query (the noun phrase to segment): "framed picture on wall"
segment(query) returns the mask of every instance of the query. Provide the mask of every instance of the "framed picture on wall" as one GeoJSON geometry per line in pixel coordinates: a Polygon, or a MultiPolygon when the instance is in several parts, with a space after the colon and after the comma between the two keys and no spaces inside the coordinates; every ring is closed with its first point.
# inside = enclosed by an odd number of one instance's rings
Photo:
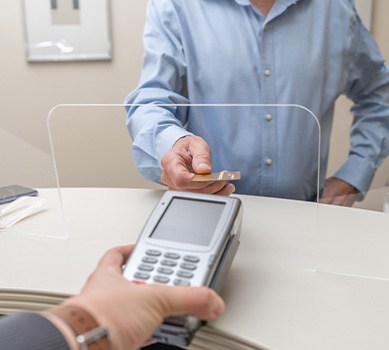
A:
{"type": "Polygon", "coordinates": [[[23,19],[24,23],[26,56],[28,61],[60,61],[83,60],[110,60],[112,55],[112,49],[109,18],[110,16],[109,5],[109,0],[22,0],[23,19]]]}

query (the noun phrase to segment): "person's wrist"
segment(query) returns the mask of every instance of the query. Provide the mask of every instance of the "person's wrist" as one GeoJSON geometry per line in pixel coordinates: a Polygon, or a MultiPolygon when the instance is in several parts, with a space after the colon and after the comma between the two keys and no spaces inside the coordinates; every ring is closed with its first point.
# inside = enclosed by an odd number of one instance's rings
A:
{"type": "Polygon", "coordinates": [[[347,182],[345,182],[348,187],[348,191],[347,195],[350,196],[351,196],[355,199],[353,200],[358,200],[362,197],[363,197],[362,193],[355,187],[351,184],[347,182]]]}
{"type": "Polygon", "coordinates": [[[50,311],[45,311],[40,314],[43,316],[51,322],[60,332],[64,338],[68,345],[70,350],[79,350],[79,347],[76,340],[75,335],[73,331],[69,325],[61,318],[57,316],[50,311]]]}
{"type": "Polygon", "coordinates": [[[347,183],[349,187],[349,194],[356,194],[360,193],[359,190],[352,185],[348,183],[347,183]]]}
{"type": "Polygon", "coordinates": [[[65,302],[58,307],[51,310],[47,313],[47,318],[51,319],[53,323],[57,326],[64,336],[68,343],[71,349],[92,350],[112,350],[109,328],[102,323],[100,318],[96,317],[95,313],[90,307],[86,307],[83,303],[77,303],[77,297],[69,299],[69,302],[65,302]]]}
{"type": "Polygon", "coordinates": [[[111,307],[106,307],[106,301],[102,301],[99,295],[94,293],[88,293],[88,295],[83,295],[83,294],[67,299],[64,303],[64,305],[73,305],[82,307],[86,310],[94,317],[96,321],[100,326],[104,327],[108,330],[110,342],[111,350],[116,350],[121,348],[120,344],[121,344],[123,336],[121,333],[122,323],[119,323],[115,318],[111,311],[112,311],[111,307]]]}
{"type": "Polygon", "coordinates": [[[193,137],[193,135],[185,135],[183,136],[182,136],[175,141],[172,147],[173,147],[185,140],[186,142],[188,137],[189,138],[193,137]]]}

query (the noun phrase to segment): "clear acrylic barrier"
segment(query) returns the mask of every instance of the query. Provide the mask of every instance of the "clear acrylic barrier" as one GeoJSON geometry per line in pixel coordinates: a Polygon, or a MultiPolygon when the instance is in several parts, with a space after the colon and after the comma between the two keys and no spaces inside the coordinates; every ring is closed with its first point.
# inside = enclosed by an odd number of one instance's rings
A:
{"type": "MultiPolygon", "coordinates": [[[[322,145],[320,124],[314,114],[302,106],[292,105],[138,105],[126,106],[119,105],[60,105],[53,109],[48,120],[52,149],[56,165],[59,189],[63,196],[63,187],[134,188],[166,189],[164,186],[145,180],[136,169],[131,151],[132,143],[126,125],[126,109],[137,108],[149,119],[161,109],[177,113],[186,127],[199,135],[196,128],[206,125],[214,135],[226,132],[220,128],[223,123],[232,123],[235,132],[223,138],[205,139],[210,145],[215,172],[223,170],[241,170],[242,180],[235,182],[238,194],[248,194],[269,197],[317,202],[327,174],[326,164],[319,161],[327,158],[328,141],[324,140],[322,145]],[[242,154],[242,149],[259,149],[258,158],[248,162],[242,154]],[[253,134],[241,135],[241,124],[250,125],[253,134]],[[260,186],[244,187],[249,180],[259,181],[260,186]],[[282,159],[283,163],[277,163],[276,159],[282,159]]],[[[302,230],[304,239],[311,245],[312,259],[305,265],[319,272],[363,278],[389,279],[389,262],[386,247],[388,243],[389,215],[357,208],[362,202],[357,202],[354,208],[344,208],[332,205],[308,205],[301,213],[298,205],[288,202],[287,210],[283,212],[285,201],[276,202],[284,216],[280,219],[290,221],[290,235],[302,230]]],[[[104,208],[83,211],[84,220],[100,220],[102,229],[109,231],[112,227],[104,226],[104,215],[117,216],[117,221],[121,220],[123,213],[117,213],[108,203],[104,208]]],[[[365,194],[365,201],[373,196],[383,209],[387,188],[376,188],[365,194]]],[[[68,201],[63,201],[67,222],[73,221],[69,215],[75,199],[70,196],[68,201]]],[[[263,227],[265,231],[272,227],[263,227]]]]}
{"type": "Polygon", "coordinates": [[[56,173],[49,149],[46,151],[28,142],[27,139],[5,127],[0,127],[0,136],[3,144],[8,145],[1,150],[1,162],[0,181],[1,187],[5,187],[16,185],[32,188],[38,190],[38,195],[33,197],[22,197],[11,202],[0,204],[0,234],[3,238],[9,235],[22,235],[42,237],[50,237],[64,239],[68,237],[64,220],[60,198],[60,193],[57,186],[56,173]],[[25,154],[34,155],[22,158],[25,154]]]}
{"type": "MultiPolygon", "coordinates": [[[[320,205],[318,210],[317,263],[316,261],[317,271],[356,278],[363,278],[383,280],[389,280],[389,256],[388,252],[389,241],[389,157],[378,166],[368,191],[356,201],[351,208],[341,208],[329,205],[320,205]]],[[[334,127],[343,131],[344,140],[333,139],[333,147],[346,159],[350,142],[348,135],[352,121],[342,118],[335,121],[334,127]]],[[[381,124],[378,130],[380,147],[389,147],[389,117],[381,116],[381,124]]],[[[337,168],[342,164],[337,164],[337,168]]]]}
{"type": "Polygon", "coordinates": [[[157,188],[159,187],[144,179],[138,172],[132,159],[131,150],[131,141],[126,126],[126,112],[123,105],[59,105],[50,112],[48,119],[48,125],[51,147],[57,173],[58,187],[97,187],[157,188]]]}
{"type": "MultiPolygon", "coordinates": [[[[374,181],[368,192],[364,193],[361,200],[355,202],[352,208],[345,208],[332,205],[320,205],[318,209],[317,254],[316,269],[321,272],[344,276],[348,278],[359,278],[383,280],[389,281],[389,256],[388,252],[389,244],[389,189],[387,185],[375,186],[374,181]]],[[[388,176],[388,158],[377,171],[375,178],[379,181],[381,176],[388,176]]]]}
{"type": "MultiPolygon", "coordinates": [[[[320,146],[320,126],[314,114],[304,107],[296,105],[161,105],[153,104],[151,108],[182,109],[193,116],[186,121],[189,129],[194,118],[201,121],[196,124],[208,123],[207,118],[212,114],[210,128],[214,129],[215,134],[223,133],[222,124],[217,127],[218,119],[224,123],[236,123],[234,133],[228,136],[228,142],[222,145],[219,138],[206,140],[210,145],[213,160],[218,161],[219,167],[215,166],[212,171],[222,171],[223,164],[231,164],[231,156],[235,163],[229,166],[239,170],[243,168],[251,169],[256,168],[258,172],[265,168],[270,169],[274,166],[273,160],[282,155],[288,164],[282,165],[282,169],[289,169],[291,173],[282,176],[291,178],[288,182],[279,186],[268,189],[250,189],[248,194],[255,194],[283,198],[315,201],[320,187],[318,174],[320,146]],[[261,150],[260,157],[253,161],[254,165],[244,164],[240,155],[242,139],[244,143],[261,150]],[[240,123],[250,123],[253,127],[253,137],[249,135],[238,135],[240,123]],[[281,128],[284,137],[277,139],[275,128],[281,128]],[[260,135],[269,132],[272,144],[267,144],[267,139],[260,135]],[[304,133],[304,128],[311,132],[304,133]],[[304,173],[309,167],[309,174],[304,173]],[[296,186],[296,178],[300,179],[296,186]],[[287,122],[280,122],[283,118],[287,122]],[[276,125],[269,128],[269,124],[276,125]]],[[[136,107],[143,108],[148,106],[127,106],[115,105],[59,105],[51,111],[48,121],[52,150],[56,165],[59,187],[113,187],[160,188],[160,186],[143,178],[136,169],[131,152],[132,142],[126,126],[126,108],[136,107]]],[[[241,175],[245,177],[258,177],[258,173],[246,171],[241,175]]]]}
{"type": "MultiPolygon", "coordinates": [[[[225,141],[206,139],[210,146],[213,162],[213,171],[229,170],[241,172],[241,180],[234,182],[240,194],[251,194],[261,196],[302,200],[317,201],[320,182],[319,170],[320,138],[320,127],[314,114],[304,107],[293,105],[170,105],[127,106],[121,105],[59,105],[51,111],[48,121],[61,195],[63,200],[65,216],[68,223],[70,236],[77,236],[81,234],[72,224],[81,214],[85,222],[98,220],[101,231],[109,232],[121,230],[121,225],[109,226],[107,221],[108,216],[116,222],[130,219],[129,208],[119,208],[111,203],[107,192],[81,213],[73,209],[81,204],[72,195],[73,187],[96,188],[117,188],[118,193],[124,189],[144,188],[155,189],[166,189],[166,187],[144,179],[135,167],[131,150],[132,144],[126,125],[127,109],[132,108],[144,109],[145,116],[149,118],[156,109],[176,110],[180,115],[187,114],[186,126],[190,129],[206,123],[217,134],[225,132],[219,127],[225,123],[232,123],[236,126],[234,134],[226,135],[225,141]],[[242,139],[246,147],[259,150],[257,159],[252,160],[253,164],[248,164],[242,155],[242,139]],[[263,184],[249,193],[243,185],[248,179],[256,181],[262,178],[263,184]],[[252,125],[253,135],[239,135],[240,123],[252,125]],[[275,160],[282,156],[288,164],[279,165],[275,160]],[[277,137],[275,128],[281,128],[282,138],[277,137]],[[262,134],[266,132],[270,134],[270,143],[262,134]],[[287,180],[279,187],[280,177],[287,180]]],[[[317,206],[313,204],[306,206],[301,202],[304,208],[275,199],[274,205],[280,208],[287,216],[281,219],[290,222],[291,233],[283,232],[278,234],[304,234],[309,240],[310,247],[307,251],[313,252],[317,220],[317,206]]],[[[246,217],[258,217],[255,208],[246,209],[246,217]]],[[[306,261],[305,267],[313,269],[314,265],[313,253],[306,261]]],[[[257,229],[265,232],[274,229],[263,225],[257,229]]],[[[137,218],[141,227],[147,218],[137,218]]]]}

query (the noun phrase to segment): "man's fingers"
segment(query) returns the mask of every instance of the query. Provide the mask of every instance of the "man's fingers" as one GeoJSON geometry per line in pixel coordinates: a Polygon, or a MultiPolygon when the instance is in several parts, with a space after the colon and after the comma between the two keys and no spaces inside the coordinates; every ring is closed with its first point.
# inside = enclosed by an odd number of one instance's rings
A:
{"type": "Polygon", "coordinates": [[[341,196],[329,197],[321,198],[319,202],[323,204],[329,204],[341,206],[345,206],[349,207],[352,206],[355,201],[355,195],[348,195],[346,196],[341,196]]]}
{"type": "Polygon", "coordinates": [[[219,191],[214,193],[215,194],[220,195],[229,196],[233,193],[235,192],[235,187],[234,185],[230,183],[226,183],[224,187],[219,191]]]}
{"type": "Polygon", "coordinates": [[[191,137],[189,144],[189,151],[193,159],[192,164],[193,171],[198,174],[206,174],[211,173],[212,169],[211,164],[211,159],[210,150],[208,144],[202,139],[198,137],[191,137]]]}
{"type": "Polygon", "coordinates": [[[190,172],[187,165],[188,162],[192,162],[187,153],[177,152],[173,151],[175,152],[170,152],[162,159],[161,163],[163,170],[163,172],[161,176],[161,180],[164,184],[178,188],[179,188],[184,184],[190,182],[194,174],[190,172]]]}
{"type": "Polygon", "coordinates": [[[232,184],[230,184],[225,181],[215,181],[213,182],[203,182],[203,184],[207,186],[205,186],[200,189],[193,190],[193,189],[190,191],[194,191],[199,193],[214,194],[229,196],[231,194],[235,191],[235,186],[232,184]]]}
{"type": "Polygon", "coordinates": [[[188,153],[174,150],[170,152],[162,159],[161,163],[163,170],[161,177],[161,182],[168,186],[171,189],[186,191],[194,191],[206,193],[214,193],[221,190],[225,184],[222,183],[216,184],[216,182],[193,182],[192,180],[194,173],[190,171],[192,168],[192,159],[188,153]]]}
{"type": "Polygon", "coordinates": [[[161,177],[161,182],[168,186],[168,189],[212,194],[229,195],[235,191],[234,185],[229,185],[224,181],[214,181],[204,182],[192,181],[194,174],[207,174],[211,173],[211,159],[209,146],[202,138],[195,136],[188,136],[178,140],[170,151],[165,155],[161,161],[161,165],[163,170],[161,177]]]}
{"type": "Polygon", "coordinates": [[[168,190],[175,190],[195,192],[199,193],[214,194],[229,196],[235,191],[235,186],[224,181],[197,182],[189,180],[185,180],[185,181],[181,178],[170,178],[167,173],[164,172],[161,177],[161,181],[168,186],[168,190]]]}
{"type": "Polygon", "coordinates": [[[326,180],[323,193],[320,199],[320,203],[337,205],[344,206],[352,206],[357,197],[358,191],[351,185],[339,179],[331,177],[326,180]]]}
{"type": "Polygon", "coordinates": [[[223,313],[225,306],[223,300],[211,289],[204,287],[197,288],[191,287],[161,287],[161,301],[165,310],[164,311],[167,316],[172,315],[181,315],[190,314],[204,320],[211,320],[217,318],[223,313]]]}
{"type": "Polygon", "coordinates": [[[191,164],[192,169],[195,173],[202,174],[206,174],[211,173],[212,168],[211,165],[211,158],[209,145],[200,137],[192,135],[179,139],[173,147],[173,149],[182,151],[187,152],[191,159],[192,159],[191,164]]]}
{"type": "Polygon", "coordinates": [[[97,269],[111,268],[115,268],[120,272],[121,272],[121,268],[124,263],[126,262],[132,251],[134,247],[134,245],[128,245],[124,246],[119,246],[111,249],[107,252],[104,255],[100,260],[97,266],[97,269]]]}

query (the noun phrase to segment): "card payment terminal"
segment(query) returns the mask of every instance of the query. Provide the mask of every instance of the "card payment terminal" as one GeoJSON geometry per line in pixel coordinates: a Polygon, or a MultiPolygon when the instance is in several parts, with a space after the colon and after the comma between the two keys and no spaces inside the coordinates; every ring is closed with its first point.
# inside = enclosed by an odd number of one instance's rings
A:
{"type": "MultiPolygon", "coordinates": [[[[174,286],[208,286],[220,292],[239,245],[239,240],[242,217],[242,207],[241,202],[238,198],[188,192],[166,191],[154,209],[146,223],[139,237],[133,252],[126,264],[123,273],[125,278],[138,283],[155,283],[174,286]]],[[[158,328],[153,337],[157,342],[184,347],[189,345],[195,333],[204,322],[192,316],[170,317],[158,328]]]]}

